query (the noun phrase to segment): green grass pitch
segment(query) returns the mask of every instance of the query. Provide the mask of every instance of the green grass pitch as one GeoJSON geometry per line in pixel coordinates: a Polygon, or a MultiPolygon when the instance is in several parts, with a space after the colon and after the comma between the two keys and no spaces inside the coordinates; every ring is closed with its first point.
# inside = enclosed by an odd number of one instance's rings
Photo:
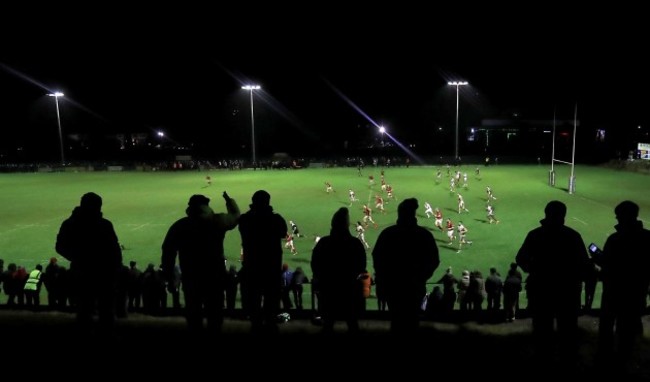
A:
{"type": "MultiPolygon", "coordinates": [[[[439,245],[441,264],[430,281],[437,281],[449,265],[457,275],[464,269],[482,271],[485,276],[493,265],[504,275],[528,231],[538,226],[547,202],[554,199],[566,202],[568,209],[566,224],[581,232],[586,245],[593,241],[601,247],[616,223],[613,209],[618,202],[629,198],[641,206],[641,219],[647,222],[650,217],[650,179],[647,175],[586,166],[576,166],[576,194],[567,194],[570,166],[556,166],[556,187],[548,186],[548,166],[480,166],[481,178],[475,176],[475,166],[466,165],[459,169],[469,175],[469,189],[460,189],[469,211],[458,215],[456,195],[449,192],[449,179],[444,168],[441,183],[435,183],[436,167],[386,168],[386,181],[393,186],[397,201],[386,201],[386,215],[374,210],[374,194],[379,192],[380,168],[367,167],[359,177],[356,168],[316,168],[299,170],[171,172],[101,172],[0,174],[0,256],[7,264],[14,262],[30,270],[38,263],[46,264],[49,258],[56,255],[54,245],[60,223],[68,217],[83,193],[92,191],[102,195],[104,216],[113,222],[120,241],[125,246],[124,261],[136,260],[142,270],[148,263],[159,264],[163,238],[169,226],[183,215],[191,194],[204,194],[211,198],[211,206],[218,213],[226,210],[221,194],[225,189],[238,203],[243,213],[247,210],[251,196],[257,189],[265,189],[272,195],[271,204],[287,221],[294,220],[305,237],[295,239],[298,254],[294,256],[285,248],[284,259],[293,269],[300,265],[311,277],[310,260],[315,235],[328,235],[331,216],[340,206],[350,207],[352,221],[362,220],[362,205],[369,202],[379,229],[366,229],[366,238],[371,247],[368,251],[368,270],[372,272],[372,248],[381,229],[395,223],[398,201],[415,196],[421,204],[418,213],[419,223],[431,229],[439,245]],[[425,218],[423,205],[425,201],[442,210],[444,218],[451,217],[454,222],[463,221],[469,231],[466,237],[474,243],[458,253],[458,245],[448,246],[445,234],[433,228],[433,219],[425,218]],[[498,199],[493,204],[500,224],[488,224],[485,210],[488,184],[498,199]],[[359,200],[350,206],[347,192],[352,187],[359,200]],[[325,193],[325,180],[332,183],[335,193],[325,193]],[[374,174],[377,185],[370,189],[367,178],[374,174]],[[205,175],[212,176],[212,186],[206,186],[205,175]]],[[[226,235],[225,250],[228,263],[239,266],[240,238],[236,228],[226,235]]],[[[409,268],[409,253],[395,253],[406,273],[409,268]]],[[[69,265],[59,257],[61,264],[69,265]]]]}

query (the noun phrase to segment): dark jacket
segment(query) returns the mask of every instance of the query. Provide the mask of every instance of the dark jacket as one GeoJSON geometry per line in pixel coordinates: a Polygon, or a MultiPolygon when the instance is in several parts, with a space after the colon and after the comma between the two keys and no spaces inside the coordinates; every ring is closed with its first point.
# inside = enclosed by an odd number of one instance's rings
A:
{"type": "Polygon", "coordinates": [[[422,296],[426,293],[425,284],[440,263],[439,252],[434,238],[430,231],[423,227],[417,225],[416,220],[410,221],[402,221],[398,220],[397,224],[384,229],[378,237],[373,253],[374,267],[376,272],[378,283],[383,283],[382,287],[390,294],[402,291],[411,293],[415,291],[422,296]],[[400,266],[405,258],[407,263],[400,266]]]}
{"type": "Polygon", "coordinates": [[[276,270],[278,276],[280,276],[282,267],[282,239],[287,235],[287,225],[285,220],[281,215],[274,213],[272,207],[268,206],[260,207],[252,206],[251,209],[240,217],[239,228],[242,240],[243,252],[243,259],[242,266],[248,276],[253,277],[258,274],[263,273],[267,273],[271,270],[276,270]]]}
{"type": "Polygon", "coordinates": [[[644,229],[641,221],[637,221],[632,224],[619,224],[615,226],[617,231],[608,237],[603,249],[602,258],[597,261],[601,267],[601,276],[603,283],[603,308],[619,314],[625,314],[641,316],[646,306],[646,297],[650,283],[650,257],[647,252],[647,245],[650,241],[650,230],[644,229]]]}
{"type": "Polygon", "coordinates": [[[71,269],[82,271],[93,271],[98,276],[109,274],[114,276],[120,268],[122,261],[122,255],[118,239],[111,222],[103,217],[101,212],[90,211],[77,206],[70,217],[62,223],[57,238],[56,251],[71,262],[71,269]]]}
{"type": "Polygon", "coordinates": [[[530,297],[540,298],[546,301],[558,301],[571,302],[580,296],[583,281],[590,262],[584,242],[580,234],[576,231],[560,222],[552,222],[547,219],[540,220],[541,226],[529,232],[516,256],[516,262],[525,272],[529,273],[526,287],[530,297]]]}
{"type": "Polygon", "coordinates": [[[195,280],[200,277],[225,279],[225,261],[223,243],[226,232],[236,227],[240,213],[236,202],[229,198],[226,202],[227,213],[214,213],[208,205],[189,206],[186,211],[187,216],[176,221],[169,229],[162,246],[162,268],[168,281],[173,280],[173,272],[175,260],[178,253],[183,282],[188,278],[195,280]]]}

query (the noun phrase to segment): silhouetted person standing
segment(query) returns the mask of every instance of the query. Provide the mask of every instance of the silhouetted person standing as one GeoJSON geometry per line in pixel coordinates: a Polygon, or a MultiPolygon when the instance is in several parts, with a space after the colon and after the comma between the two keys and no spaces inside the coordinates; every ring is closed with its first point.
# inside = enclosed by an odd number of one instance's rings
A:
{"type": "Polygon", "coordinates": [[[214,213],[209,206],[210,199],[202,195],[194,195],[190,198],[186,212],[187,216],[176,221],[169,229],[162,246],[162,268],[170,289],[175,288],[174,268],[176,256],[178,255],[186,309],[186,317],[189,330],[195,334],[203,329],[203,313],[205,309],[208,328],[212,334],[220,332],[223,322],[223,311],[226,274],[223,243],[226,232],[236,227],[240,213],[238,206],[224,190],[223,195],[228,213],[214,213]]]}
{"type": "Polygon", "coordinates": [[[540,221],[541,226],[529,232],[516,256],[516,262],[529,276],[527,280],[527,289],[532,318],[533,332],[537,354],[541,362],[553,354],[554,321],[556,320],[561,350],[564,356],[574,357],[577,352],[577,320],[580,312],[582,283],[589,263],[586,247],[580,234],[576,231],[564,225],[566,213],[566,205],[559,201],[550,201],[545,208],[545,218],[540,221]]]}
{"type": "Polygon", "coordinates": [[[239,275],[237,269],[235,265],[231,265],[226,276],[226,283],[225,292],[227,315],[233,316],[235,311],[236,299],[239,281],[239,275]]]}
{"type": "Polygon", "coordinates": [[[639,206],[632,201],[622,201],[615,209],[615,213],[618,223],[615,227],[617,231],[608,237],[601,256],[594,260],[601,265],[601,275],[603,283],[603,290],[601,303],[600,334],[600,350],[603,355],[611,355],[614,351],[618,351],[618,356],[623,360],[630,356],[636,338],[642,335],[643,330],[641,318],[644,314],[646,303],[646,298],[650,282],[650,257],[647,250],[647,246],[650,241],[650,231],[643,228],[642,222],[638,220],[639,206]]]}
{"type": "Polygon", "coordinates": [[[410,333],[417,330],[421,304],[426,292],[426,283],[440,263],[438,249],[434,238],[430,231],[417,225],[416,211],[418,207],[417,199],[409,198],[400,203],[398,207],[398,218],[396,224],[385,229],[380,233],[373,251],[373,257],[377,283],[384,289],[391,318],[391,332],[396,333],[410,333]],[[395,266],[405,260],[407,261],[405,266],[395,266]]]}
{"type": "Polygon", "coordinates": [[[333,330],[334,322],[339,318],[346,319],[349,332],[359,332],[358,319],[365,301],[363,295],[363,286],[360,277],[366,270],[366,255],[364,246],[361,241],[350,233],[350,221],[348,208],[342,207],[332,217],[330,235],[322,238],[314,248],[311,261],[313,277],[319,280],[319,288],[320,308],[323,321],[323,332],[329,332],[333,330]]]}
{"type": "Polygon", "coordinates": [[[57,237],[56,251],[71,262],[70,270],[73,281],[73,293],[76,299],[77,311],[77,319],[82,329],[87,328],[92,324],[93,312],[97,309],[101,330],[110,331],[114,322],[115,314],[116,283],[122,264],[122,254],[118,239],[111,222],[101,216],[102,198],[96,194],[91,192],[83,195],[79,206],[74,209],[71,216],[62,223],[57,237]]]}
{"type": "Polygon", "coordinates": [[[282,241],[287,233],[287,225],[285,220],[281,215],[274,213],[270,203],[270,194],[262,189],[253,194],[249,210],[241,216],[239,226],[242,241],[243,255],[241,278],[241,289],[244,308],[250,316],[252,327],[252,331],[258,333],[263,331],[272,332],[278,331],[276,321],[279,310],[282,282],[282,241]]]}

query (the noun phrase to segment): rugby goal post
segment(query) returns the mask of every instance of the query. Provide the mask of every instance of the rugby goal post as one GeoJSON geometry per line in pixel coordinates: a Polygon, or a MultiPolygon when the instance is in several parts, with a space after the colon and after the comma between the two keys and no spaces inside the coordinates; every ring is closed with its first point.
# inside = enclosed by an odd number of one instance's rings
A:
{"type": "Polygon", "coordinates": [[[576,143],[577,121],[577,103],[576,103],[574,111],[573,133],[572,140],[572,147],[571,160],[570,162],[562,160],[555,158],[555,143],[556,121],[556,116],[554,110],[553,128],[551,164],[551,168],[549,172],[549,186],[555,186],[555,174],[554,165],[556,162],[571,165],[571,171],[570,176],[568,180],[568,190],[569,194],[574,194],[576,185],[575,170],[575,157],[576,143]]]}

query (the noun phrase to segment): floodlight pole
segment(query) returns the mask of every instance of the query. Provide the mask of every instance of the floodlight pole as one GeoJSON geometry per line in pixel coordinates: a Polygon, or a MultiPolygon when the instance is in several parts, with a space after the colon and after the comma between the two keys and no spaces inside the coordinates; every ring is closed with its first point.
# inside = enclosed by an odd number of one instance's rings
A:
{"type": "Polygon", "coordinates": [[[468,85],[468,82],[464,81],[453,81],[448,83],[448,85],[456,86],[456,91],[457,95],[456,100],[456,114],[455,135],[455,155],[454,162],[458,161],[459,155],[459,87],[462,86],[468,85]]]}
{"type": "Polygon", "coordinates": [[[58,134],[59,136],[61,164],[63,166],[65,165],[64,152],[64,148],[62,134],[62,130],[60,118],[60,113],[59,108],[58,97],[63,97],[64,95],[63,93],[59,92],[55,92],[47,95],[55,98],[56,111],[57,115],[58,134]]]}
{"type": "Polygon", "coordinates": [[[253,89],[254,90],[259,90],[261,87],[258,85],[247,85],[240,87],[245,90],[249,90],[250,94],[251,119],[251,136],[252,158],[252,162],[253,166],[256,166],[256,153],[255,138],[254,115],[253,89]]]}

